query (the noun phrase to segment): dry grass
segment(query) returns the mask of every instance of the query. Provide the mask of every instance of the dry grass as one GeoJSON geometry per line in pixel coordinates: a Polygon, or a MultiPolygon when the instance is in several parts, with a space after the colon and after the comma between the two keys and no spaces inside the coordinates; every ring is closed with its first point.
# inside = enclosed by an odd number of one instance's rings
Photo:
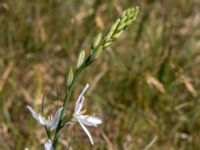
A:
{"type": "MultiPolygon", "coordinates": [[[[20,150],[26,147],[33,149],[39,149],[46,135],[41,126],[37,125],[25,108],[28,103],[40,111],[42,98],[45,93],[45,112],[55,111],[57,101],[62,102],[64,95],[64,76],[71,65],[75,67],[78,51],[83,48],[87,50],[93,38],[98,32],[107,30],[124,9],[137,5],[141,6],[141,12],[137,20],[113,46],[105,50],[101,56],[91,67],[86,70],[81,78],[73,95],[75,99],[85,83],[89,82],[92,88],[87,94],[87,107],[103,118],[104,124],[97,129],[91,129],[95,142],[95,147],[90,146],[88,139],[78,126],[71,127],[63,131],[61,142],[65,146],[69,141],[69,137],[73,134],[74,139],[72,145],[73,149],[81,149],[136,150],[144,149],[153,139],[157,139],[150,149],[159,150],[196,150],[200,149],[199,141],[200,137],[200,114],[199,103],[200,97],[199,93],[200,87],[200,42],[199,38],[200,32],[200,17],[198,0],[178,0],[174,1],[142,0],[132,0],[122,1],[116,0],[104,1],[98,0],[94,1],[90,0],[76,2],[72,0],[68,0],[18,1],[0,1],[0,123],[0,149],[13,149],[20,150]]],[[[66,113],[71,114],[73,102],[66,113]]]]}

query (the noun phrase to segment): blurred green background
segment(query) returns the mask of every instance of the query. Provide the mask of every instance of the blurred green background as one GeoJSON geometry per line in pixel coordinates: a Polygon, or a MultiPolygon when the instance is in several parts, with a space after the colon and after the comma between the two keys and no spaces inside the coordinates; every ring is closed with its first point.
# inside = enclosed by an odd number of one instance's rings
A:
{"type": "Polygon", "coordinates": [[[200,0],[111,0],[107,1],[99,0],[37,0],[33,1],[19,0],[0,0],[0,7],[0,133],[0,149],[11,150],[22,150],[26,147],[31,150],[42,149],[45,138],[45,131],[31,116],[24,106],[30,105],[40,113],[43,96],[45,96],[45,115],[56,112],[57,104],[61,105],[65,92],[65,75],[70,66],[76,67],[77,56],[81,48],[89,51],[93,38],[100,32],[106,32],[125,9],[139,5],[141,10],[136,20],[112,46],[104,51],[96,62],[89,67],[82,75],[75,89],[72,100],[66,114],[70,115],[73,111],[74,103],[83,86],[88,82],[92,85],[86,95],[86,107],[89,112],[94,112],[103,119],[103,124],[96,128],[89,128],[96,144],[91,146],[87,137],[78,124],[74,126],[70,126],[62,131],[59,149],[64,149],[72,137],[73,139],[71,149],[116,150],[135,150],[148,149],[148,143],[155,142],[149,149],[156,150],[200,150],[200,144],[200,42],[200,0]]]}

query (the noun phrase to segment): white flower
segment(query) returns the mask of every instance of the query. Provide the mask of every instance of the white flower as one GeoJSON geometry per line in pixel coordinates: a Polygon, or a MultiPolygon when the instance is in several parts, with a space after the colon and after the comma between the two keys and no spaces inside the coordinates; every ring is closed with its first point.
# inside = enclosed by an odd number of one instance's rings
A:
{"type": "Polygon", "coordinates": [[[54,150],[52,142],[50,139],[47,139],[44,145],[44,150],[54,150]]]}
{"type": "Polygon", "coordinates": [[[73,122],[74,121],[80,122],[79,123],[89,138],[92,145],[94,144],[92,137],[90,133],[86,127],[85,128],[85,124],[87,126],[92,126],[97,127],[97,125],[102,123],[102,120],[99,118],[94,116],[86,115],[85,116],[84,111],[81,111],[81,110],[83,106],[84,99],[83,95],[86,91],[88,89],[89,85],[87,84],[84,88],[80,95],[79,96],[76,102],[75,107],[73,118],[73,122]]]}
{"type": "Polygon", "coordinates": [[[58,110],[53,118],[49,117],[49,119],[47,120],[41,116],[42,115],[36,113],[30,106],[27,106],[28,110],[30,111],[32,115],[40,124],[44,126],[48,129],[52,130],[56,128],[59,121],[59,118],[61,114],[62,109],[63,109],[62,107],[58,109],[58,110]]]}

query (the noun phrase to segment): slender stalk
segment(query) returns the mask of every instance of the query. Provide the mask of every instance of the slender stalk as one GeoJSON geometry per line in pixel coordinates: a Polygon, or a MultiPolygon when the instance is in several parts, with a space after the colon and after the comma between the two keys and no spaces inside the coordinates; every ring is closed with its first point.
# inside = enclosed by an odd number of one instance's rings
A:
{"type": "Polygon", "coordinates": [[[59,121],[55,131],[54,134],[53,140],[53,144],[54,150],[56,150],[56,148],[58,141],[58,136],[59,132],[62,128],[64,126],[63,122],[64,112],[65,112],[68,105],[68,103],[71,98],[75,83],[76,83],[79,76],[81,72],[95,60],[96,60],[102,50],[109,46],[117,39],[118,39],[122,32],[135,20],[137,15],[139,11],[139,7],[135,7],[135,8],[128,9],[125,11],[124,11],[122,15],[115,23],[104,37],[102,41],[102,34],[98,34],[93,43],[90,51],[91,53],[90,54],[84,62],[83,62],[85,54],[85,53],[82,49],[82,51],[79,56],[80,56],[78,60],[77,68],[74,73],[72,81],[70,81],[70,83],[67,88],[65,97],[64,99],[63,108],[59,117],[59,121]]]}
{"type": "Polygon", "coordinates": [[[91,59],[90,55],[86,60],[75,72],[74,77],[71,84],[67,89],[67,91],[65,97],[62,111],[60,116],[58,125],[55,131],[54,136],[53,143],[54,149],[56,149],[58,138],[58,134],[62,127],[62,119],[65,111],[67,107],[67,106],[72,94],[74,86],[79,76],[83,69],[87,67],[87,66],[93,62],[91,59]]]}
{"type": "Polygon", "coordinates": [[[51,140],[51,134],[49,130],[48,131],[47,127],[45,127],[46,132],[49,140],[50,138],[51,140]]]}

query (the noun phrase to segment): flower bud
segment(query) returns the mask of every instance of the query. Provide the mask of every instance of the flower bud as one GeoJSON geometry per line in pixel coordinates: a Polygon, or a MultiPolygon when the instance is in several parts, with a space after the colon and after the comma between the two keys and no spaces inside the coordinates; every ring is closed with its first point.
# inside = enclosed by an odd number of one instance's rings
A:
{"type": "Polygon", "coordinates": [[[96,59],[99,55],[103,49],[103,45],[100,46],[96,49],[92,51],[92,59],[96,59]]]}
{"type": "Polygon", "coordinates": [[[93,49],[97,48],[100,43],[102,36],[102,34],[100,32],[96,37],[92,45],[92,49],[93,49]]]}
{"type": "Polygon", "coordinates": [[[67,85],[70,86],[73,80],[73,71],[71,67],[69,71],[68,78],[67,85]]]}
{"type": "Polygon", "coordinates": [[[79,54],[78,58],[77,67],[78,68],[83,64],[85,56],[85,51],[83,49],[79,54]]]}

